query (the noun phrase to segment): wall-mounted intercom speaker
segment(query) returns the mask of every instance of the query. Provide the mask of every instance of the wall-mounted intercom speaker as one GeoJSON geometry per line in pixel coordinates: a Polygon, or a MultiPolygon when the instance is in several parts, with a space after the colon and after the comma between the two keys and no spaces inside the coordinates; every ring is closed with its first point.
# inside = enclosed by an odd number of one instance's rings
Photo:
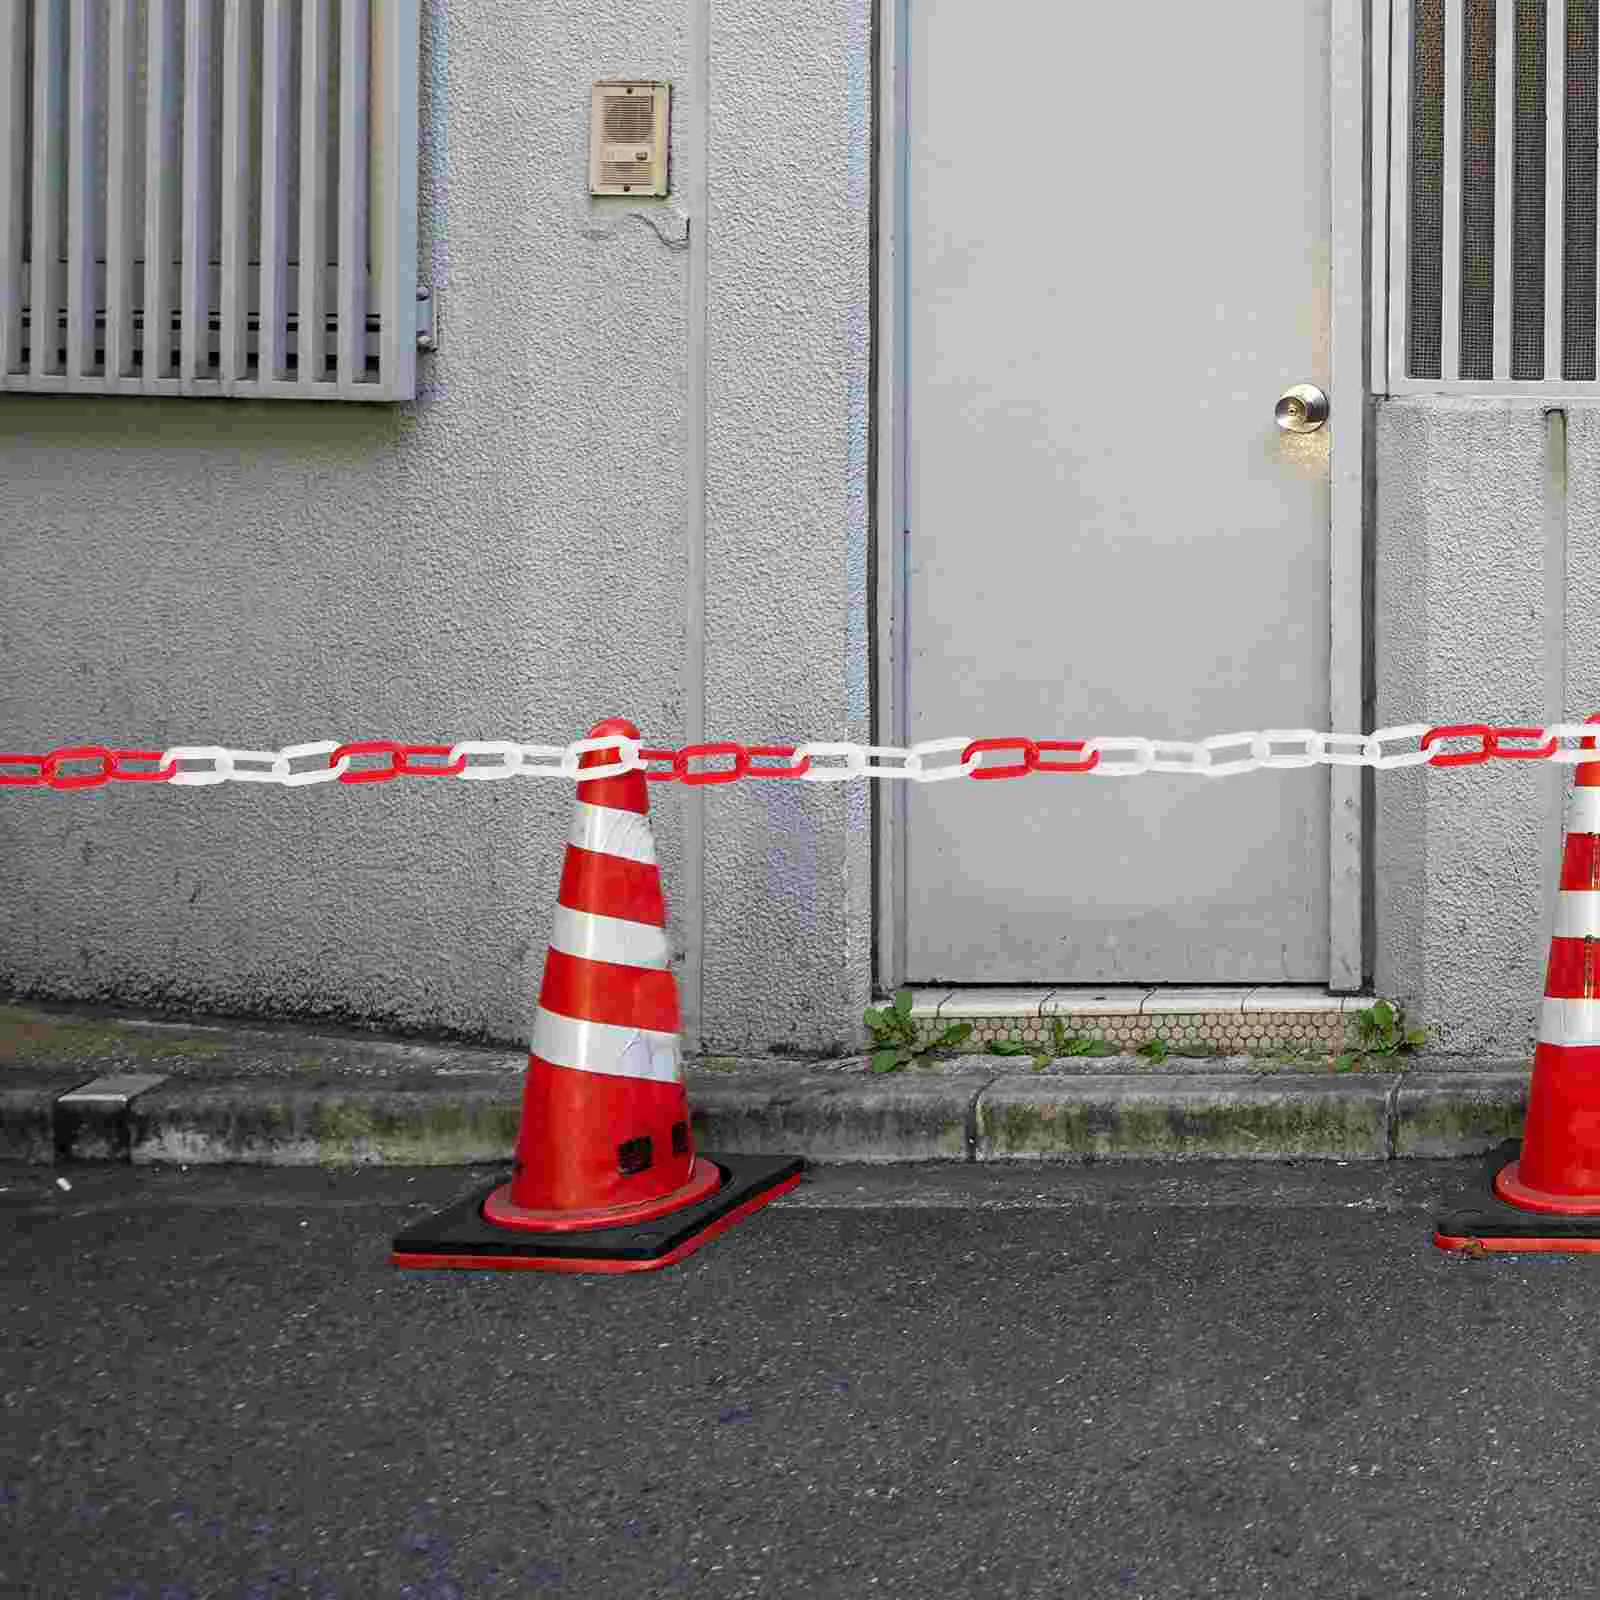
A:
{"type": "Polygon", "coordinates": [[[599,196],[665,196],[668,192],[668,165],[670,86],[664,82],[610,81],[596,83],[592,89],[590,182],[591,194],[599,196]]]}

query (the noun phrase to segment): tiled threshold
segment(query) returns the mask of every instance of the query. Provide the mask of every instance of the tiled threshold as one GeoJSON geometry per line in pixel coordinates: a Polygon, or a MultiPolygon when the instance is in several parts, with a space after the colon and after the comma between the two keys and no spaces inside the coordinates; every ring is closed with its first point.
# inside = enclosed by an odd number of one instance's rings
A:
{"type": "Polygon", "coordinates": [[[1101,1039],[1131,1050],[1159,1036],[1171,1046],[1212,1046],[1217,1054],[1240,1053],[1252,1048],[1301,1045],[1337,1051],[1345,1047],[1348,1015],[1371,1004],[1372,996],[1339,996],[1314,987],[1281,986],[1197,987],[1040,987],[1018,988],[913,987],[913,1015],[924,1038],[958,1021],[974,1025],[966,1046],[1007,1039],[1050,1045],[1058,1023],[1065,1036],[1101,1039]]]}

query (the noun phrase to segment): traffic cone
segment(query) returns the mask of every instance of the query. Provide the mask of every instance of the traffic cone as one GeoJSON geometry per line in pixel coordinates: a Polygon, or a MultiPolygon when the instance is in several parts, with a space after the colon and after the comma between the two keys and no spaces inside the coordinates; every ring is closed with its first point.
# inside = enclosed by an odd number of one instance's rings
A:
{"type": "MultiPolygon", "coordinates": [[[[1578,764],[1568,802],[1557,908],[1547,970],[1544,1001],[1520,1156],[1496,1173],[1488,1206],[1437,1218],[1433,1242],[1445,1249],[1512,1252],[1539,1251],[1600,1252],[1600,759],[1578,764]]],[[[1585,738],[1581,748],[1595,750],[1594,739],[1585,738]]]]}
{"type": "MultiPolygon", "coordinates": [[[[667,944],[665,907],[649,821],[645,775],[638,771],[579,782],[523,1093],[522,1117],[511,1180],[399,1235],[390,1257],[396,1266],[617,1272],[656,1269],[682,1259],[720,1232],[799,1182],[803,1163],[795,1158],[700,1156],[695,1152],[679,1053],[679,1005],[667,944]]],[[[596,725],[590,738],[640,735],[621,718],[596,725]]],[[[613,750],[582,753],[579,770],[614,763],[613,750]]]]}

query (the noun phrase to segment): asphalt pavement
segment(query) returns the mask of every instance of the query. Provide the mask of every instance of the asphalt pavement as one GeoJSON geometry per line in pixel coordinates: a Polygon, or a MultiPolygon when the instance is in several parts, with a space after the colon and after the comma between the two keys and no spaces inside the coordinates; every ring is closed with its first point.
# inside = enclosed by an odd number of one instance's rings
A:
{"type": "Polygon", "coordinates": [[[869,1596],[1540,1596],[1600,1594],[1595,1330],[1600,1324],[1600,1257],[1447,1257],[1428,1242],[1438,1198],[1475,1179],[1476,1163],[1377,1163],[830,1168],[672,1270],[624,1278],[398,1272],[386,1264],[392,1233],[486,1180],[468,1171],[0,1166],[0,1266],[5,1304],[0,1432],[0,1594],[136,1600],[301,1596],[869,1596]]]}

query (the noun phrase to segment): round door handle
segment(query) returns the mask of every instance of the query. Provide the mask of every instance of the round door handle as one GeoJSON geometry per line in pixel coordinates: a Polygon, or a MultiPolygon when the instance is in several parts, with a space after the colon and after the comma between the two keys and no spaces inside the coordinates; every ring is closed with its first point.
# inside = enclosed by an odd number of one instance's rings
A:
{"type": "Polygon", "coordinates": [[[1323,426],[1329,416],[1329,401],[1324,391],[1311,384],[1299,384],[1286,389],[1278,399],[1275,409],[1275,419],[1278,427],[1285,432],[1306,433],[1315,431],[1323,426]]]}

